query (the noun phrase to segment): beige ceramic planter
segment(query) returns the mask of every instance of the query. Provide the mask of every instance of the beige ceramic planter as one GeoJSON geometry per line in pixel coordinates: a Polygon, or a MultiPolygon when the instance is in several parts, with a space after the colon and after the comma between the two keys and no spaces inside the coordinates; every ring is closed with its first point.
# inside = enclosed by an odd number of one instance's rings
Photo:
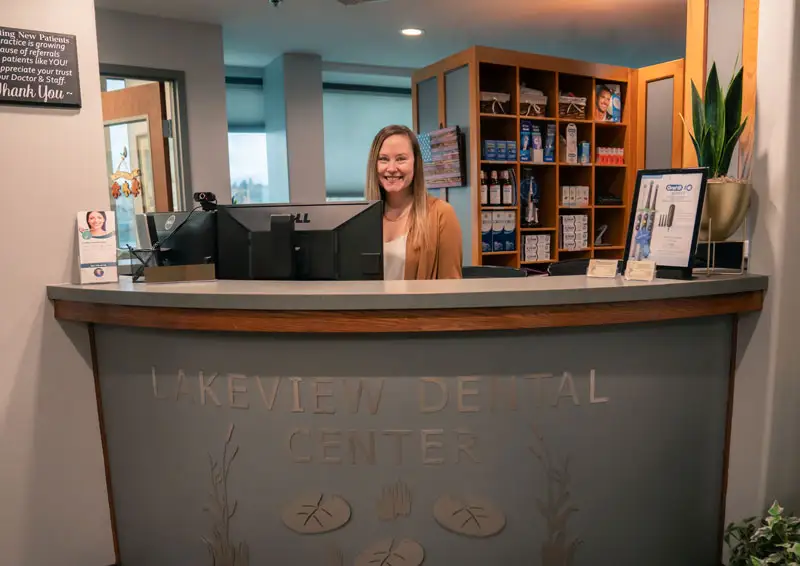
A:
{"type": "Polygon", "coordinates": [[[711,219],[711,229],[710,240],[715,241],[722,241],[733,235],[743,222],[749,208],[752,184],[748,182],[733,182],[720,179],[710,179],[707,183],[706,195],[702,213],[699,240],[703,242],[709,239],[709,223],[711,219]]]}

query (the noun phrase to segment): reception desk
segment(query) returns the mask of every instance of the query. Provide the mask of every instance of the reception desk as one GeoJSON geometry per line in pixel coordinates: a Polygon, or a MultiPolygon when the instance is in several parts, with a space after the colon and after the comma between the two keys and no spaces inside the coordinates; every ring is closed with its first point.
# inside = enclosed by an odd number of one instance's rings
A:
{"type": "Polygon", "coordinates": [[[302,564],[329,566],[406,565],[710,565],[719,563],[737,315],[760,311],[767,284],[765,276],[716,276],[687,282],[659,280],[649,283],[567,277],[416,282],[210,282],[47,287],[58,320],[89,324],[114,527],[120,560],[127,566],[302,564]]]}

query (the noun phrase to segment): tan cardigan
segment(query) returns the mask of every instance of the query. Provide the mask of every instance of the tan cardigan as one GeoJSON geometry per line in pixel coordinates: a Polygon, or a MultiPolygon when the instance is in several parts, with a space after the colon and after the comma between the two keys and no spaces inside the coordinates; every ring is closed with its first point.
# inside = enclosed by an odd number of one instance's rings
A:
{"type": "Polygon", "coordinates": [[[428,216],[429,243],[426,249],[412,248],[412,243],[408,242],[406,248],[406,258],[404,279],[408,280],[437,279],[460,279],[462,275],[462,263],[463,259],[462,242],[462,234],[459,222],[453,207],[447,202],[429,195],[427,200],[428,216]]]}

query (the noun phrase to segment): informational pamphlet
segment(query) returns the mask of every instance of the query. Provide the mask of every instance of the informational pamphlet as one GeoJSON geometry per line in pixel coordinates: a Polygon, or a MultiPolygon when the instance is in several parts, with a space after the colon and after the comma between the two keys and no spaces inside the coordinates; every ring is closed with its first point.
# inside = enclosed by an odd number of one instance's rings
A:
{"type": "Polygon", "coordinates": [[[79,250],[80,284],[102,283],[118,281],[117,258],[117,238],[114,230],[115,224],[114,211],[107,211],[93,210],[89,211],[78,211],[77,216],[77,223],[79,250]]]}
{"type": "Polygon", "coordinates": [[[652,261],[658,266],[681,268],[691,267],[692,246],[698,226],[698,217],[701,211],[700,195],[703,178],[702,172],[692,170],[687,172],[678,172],[671,174],[643,174],[638,189],[638,198],[635,207],[632,230],[628,252],[628,260],[638,261],[647,260],[652,261]]]}

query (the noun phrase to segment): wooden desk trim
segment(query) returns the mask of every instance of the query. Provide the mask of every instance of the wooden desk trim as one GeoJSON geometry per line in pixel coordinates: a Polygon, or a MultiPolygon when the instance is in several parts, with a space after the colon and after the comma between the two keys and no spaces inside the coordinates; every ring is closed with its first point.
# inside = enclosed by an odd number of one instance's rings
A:
{"type": "Polygon", "coordinates": [[[227,332],[284,333],[398,333],[487,331],[590,326],[672,320],[736,314],[762,310],[764,291],[752,291],[742,293],[670,299],[526,307],[438,309],[347,311],[262,311],[256,310],[141,307],[59,300],[54,301],[55,316],[58,320],[131,327],[177,330],[227,332]]]}

